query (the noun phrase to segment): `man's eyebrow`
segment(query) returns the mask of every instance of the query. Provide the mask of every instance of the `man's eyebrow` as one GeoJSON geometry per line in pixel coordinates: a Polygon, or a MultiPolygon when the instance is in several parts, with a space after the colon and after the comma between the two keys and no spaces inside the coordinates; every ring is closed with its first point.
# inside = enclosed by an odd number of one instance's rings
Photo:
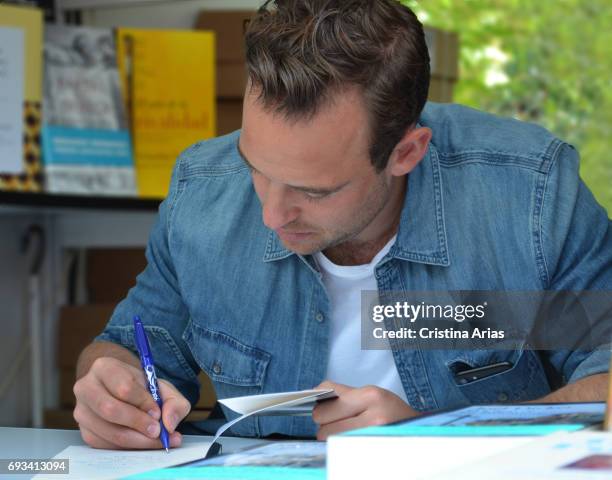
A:
{"type": "MultiPolygon", "coordinates": [[[[336,186],[329,188],[325,188],[304,186],[300,186],[288,185],[292,189],[312,194],[326,195],[334,193],[340,190],[346,186],[350,182],[348,181],[336,186]]],[[[238,145],[238,151],[243,160],[250,169],[258,173],[258,171],[249,161],[238,145]]]]}

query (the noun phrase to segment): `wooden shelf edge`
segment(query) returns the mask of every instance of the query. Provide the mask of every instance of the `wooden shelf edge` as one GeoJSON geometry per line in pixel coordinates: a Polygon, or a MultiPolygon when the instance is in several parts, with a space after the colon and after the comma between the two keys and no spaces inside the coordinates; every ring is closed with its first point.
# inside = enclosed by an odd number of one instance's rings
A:
{"type": "Polygon", "coordinates": [[[0,191],[0,206],[27,207],[43,207],[106,210],[137,211],[156,211],[161,203],[162,199],[128,197],[106,196],[96,196],[61,194],[35,193],[6,191],[0,191]]]}

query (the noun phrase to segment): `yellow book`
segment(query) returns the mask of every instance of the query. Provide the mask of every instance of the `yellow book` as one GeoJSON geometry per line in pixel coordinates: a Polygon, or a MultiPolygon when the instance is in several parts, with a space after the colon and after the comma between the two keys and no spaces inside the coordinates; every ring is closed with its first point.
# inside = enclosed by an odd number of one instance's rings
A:
{"type": "Polygon", "coordinates": [[[121,28],[117,32],[118,63],[131,130],[137,181],[138,194],[142,197],[163,197],[167,195],[172,169],[178,155],[186,148],[197,141],[213,137],[216,133],[215,116],[215,38],[213,32],[202,32],[121,28]]]}
{"type": "Polygon", "coordinates": [[[17,6],[0,5],[0,190],[38,191],[42,188],[41,148],[40,142],[41,122],[42,70],[42,47],[43,13],[41,9],[17,6]]]}

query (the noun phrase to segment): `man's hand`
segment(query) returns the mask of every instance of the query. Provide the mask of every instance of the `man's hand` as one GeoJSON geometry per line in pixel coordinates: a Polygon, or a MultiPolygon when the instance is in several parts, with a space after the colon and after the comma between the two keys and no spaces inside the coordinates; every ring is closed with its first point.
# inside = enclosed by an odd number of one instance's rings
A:
{"type": "MultiPolygon", "coordinates": [[[[93,448],[120,449],[150,449],[161,448],[159,419],[162,413],[147,388],[142,370],[113,357],[98,357],[91,365],[87,373],[76,382],[73,389],[76,397],[76,405],[73,415],[79,426],[83,440],[93,448]]],[[[178,424],[190,411],[191,405],[174,386],[163,380],[158,380],[161,396],[164,401],[163,410],[163,421],[170,435],[170,446],[176,447],[181,445],[181,435],[174,430],[178,424]]]]}
{"type": "Polygon", "coordinates": [[[323,401],[315,406],[312,418],[320,426],[317,435],[317,440],[326,440],[328,436],[347,430],[374,425],[380,425],[419,415],[417,411],[413,409],[398,396],[387,390],[374,386],[369,386],[358,388],[354,388],[326,381],[314,388],[319,389],[334,389],[339,398],[323,401]]]}

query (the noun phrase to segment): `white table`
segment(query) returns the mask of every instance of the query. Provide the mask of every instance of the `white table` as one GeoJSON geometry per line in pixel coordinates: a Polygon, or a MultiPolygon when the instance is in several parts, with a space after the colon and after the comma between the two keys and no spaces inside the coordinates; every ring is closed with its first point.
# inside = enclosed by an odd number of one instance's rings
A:
{"type": "MultiPolygon", "coordinates": [[[[65,430],[21,428],[0,427],[0,459],[7,459],[50,459],[70,445],[84,445],[78,430],[65,430]]],[[[223,437],[217,441],[222,444],[223,453],[231,453],[246,447],[267,443],[266,440],[229,437],[223,437]]],[[[185,435],[183,439],[184,444],[200,441],[208,438],[212,441],[212,437],[185,435]]],[[[0,475],[2,479],[26,480],[32,476],[20,474],[22,475],[0,475]]],[[[57,480],[61,480],[61,475],[53,475],[57,480]]]]}

